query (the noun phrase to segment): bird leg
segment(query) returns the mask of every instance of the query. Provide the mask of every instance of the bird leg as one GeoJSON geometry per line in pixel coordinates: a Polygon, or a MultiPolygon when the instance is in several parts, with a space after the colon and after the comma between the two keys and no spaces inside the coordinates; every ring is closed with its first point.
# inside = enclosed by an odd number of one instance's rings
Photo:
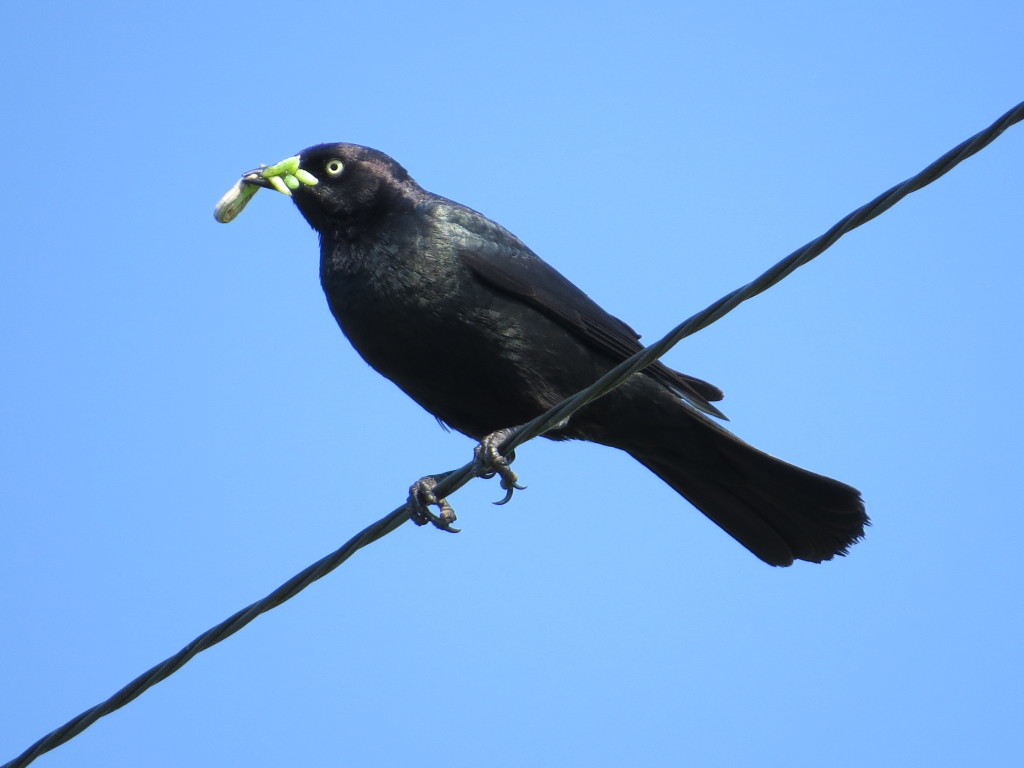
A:
{"type": "Polygon", "coordinates": [[[527,487],[519,484],[517,475],[510,467],[516,456],[513,450],[508,456],[504,456],[497,450],[501,443],[512,433],[512,429],[501,429],[485,436],[474,450],[474,463],[477,476],[488,479],[496,475],[500,477],[501,488],[506,491],[506,496],[494,504],[503,505],[510,501],[515,490],[523,490],[527,487]]]}
{"type": "Polygon", "coordinates": [[[417,481],[410,487],[409,496],[407,503],[410,511],[410,518],[416,525],[421,526],[430,523],[440,530],[455,533],[461,530],[450,526],[456,519],[455,511],[445,498],[438,499],[434,492],[435,486],[450,473],[446,473],[439,475],[425,476],[417,481]],[[436,506],[441,514],[437,515],[430,511],[430,506],[436,506]]]}
{"type": "MultiPolygon", "coordinates": [[[[417,525],[433,524],[438,529],[454,533],[460,530],[451,525],[457,518],[454,510],[445,498],[438,498],[434,489],[449,473],[423,477],[411,486],[407,503],[410,511],[410,519],[417,525]],[[430,506],[436,506],[440,514],[435,514],[430,510],[430,506]]],[[[518,477],[510,466],[515,457],[513,450],[506,458],[497,450],[500,445],[513,431],[509,429],[502,429],[485,436],[474,450],[474,471],[477,476],[486,479],[499,475],[501,488],[506,491],[505,498],[493,503],[501,505],[510,501],[515,490],[524,490],[525,486],[518,484],[518,477]]]]}

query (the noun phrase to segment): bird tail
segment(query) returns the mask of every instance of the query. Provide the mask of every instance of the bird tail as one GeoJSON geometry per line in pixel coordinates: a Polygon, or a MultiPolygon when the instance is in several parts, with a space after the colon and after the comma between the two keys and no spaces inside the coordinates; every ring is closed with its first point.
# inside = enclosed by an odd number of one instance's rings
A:
{"type": "Polygon", "coordinates": [[[869,522],[860,494],[854,487],[784,462],[745,443],[705,417],[686,411],[686,427],[671,440],[660,440],[654,449],[632,447],[625,449],[755,555],[771,565],[787,566],[797,559],[813,562],[822,562],[847,553],[849,547],[861,539],[869,522]]]}

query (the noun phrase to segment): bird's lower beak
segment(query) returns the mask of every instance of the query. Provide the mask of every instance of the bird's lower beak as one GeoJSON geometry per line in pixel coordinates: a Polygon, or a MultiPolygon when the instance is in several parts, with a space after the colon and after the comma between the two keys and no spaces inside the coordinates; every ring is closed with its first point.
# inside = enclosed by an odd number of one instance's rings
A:
{"type": "Polygon", "coordinates": [[[242,175],[241,180],[243,184],[253,185],[264,188],[273,189],[274,187],[268,179],[264,177],[262,172],[266,168],[259,168],[247,172],[242,175]]]}

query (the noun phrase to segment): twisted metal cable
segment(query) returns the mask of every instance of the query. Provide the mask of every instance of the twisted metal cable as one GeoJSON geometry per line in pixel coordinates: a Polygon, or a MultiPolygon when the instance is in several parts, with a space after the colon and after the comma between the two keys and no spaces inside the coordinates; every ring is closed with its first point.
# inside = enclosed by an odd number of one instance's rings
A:
{"type": "MultiPolygon", "coordinates": [[[[713,323],[745,301],[765,291],[826,250],[844,234],[880,215],[909,194],[933,182],[964,160],[987,146],[1011,125],[1024,120],[1024,102],[1006,113],[990,126],[948,152],[919,173],[885,192],[845,217],[825,233],[792,253],[753,281],[722,298],[679,325],[663,338],[619,364],[592,385],[524,425],[515,428],[499,447],[500,452],[507,455],[518,446],[556,426],[588,403],[614,389],[634,373],[651,364],[684,338],[713,323]]],[[[36,742],[23,753],[0,768],[23,768],[45,753],[68,741],[103,716],[114,712],[178,670],[195,656],[237,632],[261,614],[285,602],[341,565],[358,550],[395,530],[409,519],[411,509],[404,504],[353,537],[341,547],[305,569],[270,593],[199,636],[177,653],[136,678],[106,700],[87,710],[36,742]]],[[[475,476],[478,470],[475,462],[444,474],[433,490],[438,499],[452,494],[475,476]]]]}

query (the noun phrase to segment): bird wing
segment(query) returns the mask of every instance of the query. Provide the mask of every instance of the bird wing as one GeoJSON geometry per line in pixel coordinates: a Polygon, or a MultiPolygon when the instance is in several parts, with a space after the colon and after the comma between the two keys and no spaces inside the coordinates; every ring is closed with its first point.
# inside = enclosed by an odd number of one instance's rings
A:
{"type": "MultiPolygon", "coordinates": [[[[511,233],[477,212],[452,204],[442,217],[450,222],[459,224],[464,234],[460,255],[465,265],[484,283],[515,297],[546,315],[616,361],[624,360],[643,348],[639,341],[640,335],[624,322],[608,313],[576,286],[533,252],[511,233]]],[[[704,381],[673,370],[656,361],[645,371],[672,389],[698,409],[721,418],[726,417],[708,401],[722,400],[723,394],[720,389],[704,381]]]]}

